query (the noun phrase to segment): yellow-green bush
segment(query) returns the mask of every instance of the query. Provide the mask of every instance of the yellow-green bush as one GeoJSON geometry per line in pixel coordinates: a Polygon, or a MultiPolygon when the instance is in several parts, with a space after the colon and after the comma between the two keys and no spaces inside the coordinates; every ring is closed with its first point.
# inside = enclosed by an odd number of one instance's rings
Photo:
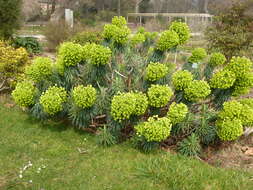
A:
{"type": "Polygon", "coordinates": [[[112,19],[112,24],[118,26],[118,27],[122,27],[126,25],[127,23],[126,19],[122,16],[114,16],[112,19]]]}
{"type": "Polygon", "coordinates": [[[190,29],[188,25],[186,23],[182,22],[174,21],[176,22],[174,22],[170,25],[169,30],[173,30],[174,31],[178,34],[179,38],[179,44],[181,45],[185,43],[189,40],[190,36],[190,29]]]}
{"type": "Polygon", "coordinates": [[[174,101],[171,105],[167,114],[167,116],[171,121],[173,125],[177,124],[183,121],[185,118],[188,112],[188,107],[184,104],[182,103],[176,104],[174,101]]]}
{"type": "Polygon", "coordinates": [[[38,57],[34,59],[32,64],[26,67],[25,72],[26,75],[31,79],[36,82],[39,82],[45,79],[46,79],[52,75],[52,60],[50,58],[46,57],[38,57]]]}
{"type": "Polygon", "coordinates": [[[44,112],[45,112],[50,115],[53,115],[63,110],[63,103],[65,103],[67,99],[67,93],[64,88],[55,86],[54,86],[47,88],[47,91],[43,92],[41,96],[39,101],[43,108],[44,112]]]}
{"type": "Polygon", "coordinates": [[[210,81],[210,86],[213,88],[226,89],[232,87],[236,79],[236,75],[232,72],[228,70],[224,70],[220,71],[214,74],[210,81]]]}
{"type": "Polygon", "coordinates": [[[73,102],[74,100],[75,105],[81,108],[88,108],[93,106],[96,100],[97,92],[96,94],[96,89],[89,85],[85,87],[82,85],[78,85],[80,86],[75,87],[72,92],[73,102]]]}
{"type": "Polygon", "coordinates": [[[236,119],[240,120],[242,125],[245,126],[253,126],[253,109],[249,106],[241,103],[235,100],[227,102],[226,101],[223,105],[223,109],[219,112],[218,117],[219,115],[219,120],[222,121],[229,119],[230,120],[236,119]]]}
{"type": "Polygon", "coordinates": [[[108,48],[101,45],[94,44],[90,46],[89,46],[88,61],[90,61],[90,63],[97,66],[102,65],[108,64],[112,54],[112,51],[108,48]]]}
{"type": "Polygon", "coordinates": [[[146,78],[148,81],[152,81],[153,82],[160,79],[164,77],[168,74],[168,69],[166,65],[159,63],[151,63],[147,66],[146,71],[146,78]]]}
{"type": "Polygon", "coordinates": [[[122,121],[130,118],[130,116],[134,113],[135,109],[135,102],[136,104],[135,98],[133,94],[134,93],[121,93],[119,94],[114,96],[112,100],[111,107],[111,114],[114,120],[121,122],[122,121]]]}
{"type": "Polygon", "coordinates": [[[170,133],[172,125],[170,119],[166,118],[167,117],[159,118],[157,117],[159,116],[153,116],[148,119],[148,121],[141,123],[140,124],[135,126],[136,134],[141,137],[141,136],[145,138],[148,142],[160,142],[166,139],[170,136],[170,133]]]}
{"type": "Polygon", "coordinates": [[[148,90],[147,95],[148,93],[149,104],[153,107],[154,107],[158,108],[163,107],[168,103],[171,98],[173,94],[173,93],[170,87],[166,85],[151,85],[151,86],[148,90]]]}
{"type": "Polygon", "coordinates": [[[210,87],[206,81],[201,81],[195,80],[191,82],[190,83],[187,87],[186,87],[184,91],[185,95],[185,98],[190,101],[195,102],[202,100],[208,96],[211,92],[210,87]]]}
{"type": "Polygon", "coordinates": [[[17,103],[19,106],[24,107],[28,107],[34,104],[35,102],[35,98],[36,90],[32,82],[28,81],[18,82],[17,84],[13,92],[12,91],[12,96],[16,104],[17,103]]]}
{"type": "Polygon", "coordinates": [[[145,42],[146,39],[144,34],[140,33],[136,33],[131,39],[131,43],[134,47],[135,46],[144,42],[145,42]]]}
{"type": "Polygon", "coordinates": [[[114,96],[112,100],[111,107],[111,112],[113,119],[120,122],[127,119],[134,115],[140,116],[138,115],[142,115],[145,113],[148,106],[148,99],[145,94],[144,94],[140,92],[130,92],[126,93],[118,93],[120,94],[114,96]]]}
{"type": "Polygon", "coordinates": [[[58,61],[62,63],[58,63],[61,64],[67,67],[71,66],[75,66],[81,62],[83,57],[82,55],[83,51],[82,46],[80,44],[76,44],[71,42],[65,42],[60,45],[58,53],[58,61]]]}
{"type": "Polygon", "coordinates": [[[212,53],[209,59],[209,64],[213,66],[217,66],[224,65],[226,62],[226,57],[221,53],[215,52],[217,53],[212,53]]]}
{"type": "Polygon", "coordinates": [[[252,63],[249,58],[243,57],[232,57],[232,58],[229,63],[226,67],[226,69],[230,70],[231,71],[235,74],[237,78],[240,77],[244,77],[242,76],[250,72],[251,72],[253,64],[252,63]]]}
{"type": "Polygon", "coordinates": [[[160,38],[158,40],[157,45],[157,49],[164,52],[165,51],[169,50],[173,48],[174,48],[179,45],[180,41],[179,43],[179,38],[178,34],[175,31],[169,30],[162,32],[160,38]]]}
{"type": "Polygon", "coordinates": [[[206,50],[203,48],[195,48],[192,52],[192,54],[188,60],[190,63],[199,63],[203,61],[207,56],[206,50]]]}
{"type": "Polygon", "coordinates": [[[241,121],[239,119],[235,119],[231,120],[227,119],[228,120],[224,120],[217,123],[217,127],[218,127],[217,133],[220,139],[224,141],[230,141],[238,139],[243,133],[243,127],[241,121]]]}
{"type": "Polygon", "coordinates": [[[143,115],[146,111],[148,107],[148,99],[146,95],[144,93],[140,92],[136,92],[134,93],[135,103],[135,108],[133,114],[133,115],[137,115],[138,116],[143,115]]]}
{"type": "Polygon", "coordinates": [[[174,89],[181,91],[179,90],[184,90],[193,80],[193,76],[189,71],[185,70],[183,70],[175,72],[172,76],[172,80],[173,86],[176,88],[174,89]]]}

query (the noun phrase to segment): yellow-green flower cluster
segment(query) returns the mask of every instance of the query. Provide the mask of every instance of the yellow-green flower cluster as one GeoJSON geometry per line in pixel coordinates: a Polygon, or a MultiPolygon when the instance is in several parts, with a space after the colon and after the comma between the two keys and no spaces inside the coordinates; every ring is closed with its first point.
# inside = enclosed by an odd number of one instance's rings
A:
{"type": "Polygon", "coordinates": [[[116,43],[119,44],[123,44],[127,43],[129,34],[131,33],[130,29],[126,26],[126,22],[124,18],[125,17],[114,17],[112,20],[112,24],[107,24],[104,26],[103,37],[108,40],[112,40],[116,43]]]}
{"type": "Polygon", "coordinates": [[[199,63],[203,61],[207,56],[206,50],[203,48],[195,48],[192,52],[192,54],[190,58],[187,60],[191,63],[199,63]]]}
{"type": "Polygon", "coordinates": [[[253,65],[252,63],[248,58],[244,57],[232,57],[232,59],[231,59],[229,64],[227,65],[225,69],[227,69],[232,72],[234,72],[237,78],[243,77],[246,74],[252,71],[252,67],[253,65]]]}
{"type": "Polygon", "coordinates": [[[121,27],[125,26],[127,23],[126,19],[122,16],[114,16],[112,19],[112,25],[117,25],[115,26],[121,27]]]}
{"type": "Polygon", "coordinates": [[[173,48],[174,48],[179,45],[179,38],[178,34],[174,31],[170,30],[169,30],[162,32],[162,33],[157,43],[157,49],[164,52],[165,51],[169,50],[173,48]]]}
{"type": "Polygon", "coordinates": [[[164,77],[168,74],[168,67],[166,65],[159,63],[150,63],[146,69],[146,78],[148,81],[152,81],[153,82],[158,80],[164,77]]]}
{"type": "Polygon", "coordinates": [[[226,101],[223,105],[223,108],[218,115],[219,117],[219,119],[217,123],[219,123],[222,121],[227,120],[231,120],[236,119],[240,120],[243,126],[252,126],[253,124],[253,109],[249,106],[245,104],[243,104],[235,100],[227,102],[226,101]]]}
{"type": "Polygon", "coordinates": [[[188,112],[188,107],[184,104],[182,103],[176,104],[174,101],[171,105],[167,114],[167,116],[171,121],[173,125],[177,124],[183,121],[185,118],[188,112]]]}
{"type": "Polygon", "coordinates": [[[93,106],[96,100],[96,89],[89,85],[85,87],[82,85],[76,86],[73,90],[72,94],[73,100],[76,106],[80,107],[81,108],[88,108],[93,106]]]}
{"type": "Polygon", "coordinates": [[[168,103],[171,98],[173,94],[171,88],[166,85],[151,85],[151,86],[148,90],[147,94],[148,94],[149,104],[150,106],[158,108],[163,107],[168,103]]]}
{"type": "Polygon", "coordinates": [[[226,62],[226,57],[221,53],[215,52],[217,53],[212,53],[209,60],[209,64],[213,66],[215,66],[224,65],[226,62]]]}
{"type": "Polygon", "coordinates": [[[112,55],[112,51],[107,47],[105,47],[101,45],[94,44],[91,46],[90,47],[88,61],[89,59],[90,63],[97,66],[104,65],[108,64],[110,59],[112,55]]]}
{"type": "Polygon", "coordinates": [[[148,101],[146,95],[140,92],[131,93],[129,92],[127,93],[121,93],[113,97],[111,107],[111,114],[114,120],[121,122],[122,121],[128,119],[133,115],[140,115],[144,114],[148,106],[148,101]]]}
{"type": "Polygon", "coordinates": [[[58,62],[64,66],[68,67],[70,66],[74,66],[78,64],[82,61],[82,56],[83,50],[81,45],[70,42],[65,42],[60,45],[58,55],[58,62]]]}
{"type": "Polygon", "coordinates": [[[103,35],[104,39],[111,40],[113,37],[116,30],[118,30],[118,28],[120,28],[115,25],[109,24],[105,24],[107,25],[104,25],[103,35]]]}
{"type": "Polygon", "coordinates": [[[190,30],[187,24],[183,22],[180,22],[176,21],[174,22],[170,25],[169,30],[173,30],[174,31],[178,34],[179,38],[179,44],[181,45],[188,41],[190,37],[190,30]]]}
{"type": "Polygon", "coordinates": [[[185,70],[183,70],[175,72],[172,76],[172,80],[173,86],[174,86],[176,90],[181,91],[185,89],[193,80],[193,76],[189,71],[185,70]]]}
{"type": "Polygon", "coordinates": [[[48,113],[49,115],[53,115],[63,110],[63,103],[66,102],[67,98],[67,93],[64,88],[55,86],[51,86],[53,87],[49,87],[41,96],[39,101],[43,108],[44,112],[48,113]]]}
{"type": "Polygon", "coordinates": [[[227,89],[233,86],[236,79],[236,75],[232,72],[228,70],[224,70],[220,71],[214,74],[210,81],[210,85],[212,88],[227,89]]]}
{"type": "Polygon", "coordinates": [[[191,82],[190,83],[187,87],[186,87],[184,91],[184,95],[186,99],[192,102],[196,102],[201,100],[207,97],[211,92],[210,87],[206,81],[199,80],[195,80],[191,82]]]}
{"type": "Polygon", "coordinates": [[[136,33],[131,39],[131,43],[134,47],[135,46],[144,42],[145,42],[146,39],[144,34],[140,33],[136,33]]]}
{"type": "Polygon", "coordinates": [[[234,91],[233,92],[233,96],[238,96],[249,93],[250,90],[253,86],[253,77],[252,68],[253,64],[248,58],[244,57],[233,57],[230,62],[224,69],[234,73],[236,77],[236,80],[233,86],[234,91]]]}
{"type": "Polygon", "coordinates": [[[244,106],[249,106],[252,110],[253,108],[253,98],[243,98],[245,99],[241,99],[239,102],[244,106]]]}
{"type": "Polygon", "coordinates": [[[159,118],[157,117],[159,116],[153,116],[148,119],[148,121],[141,123],[138,125],[134,127],[138,136],[142,136],[143,137],[149,142],[160,142],[167,139],[170,135],[170,133],[172,125],[170,119],[166,118],[167,117],[159,118]]]}
{"type": "Polygon", "coordinates": [[[135,108],[133,114],[133,115],[137,115],[138,116],[143,115],[146,111],[148,107],[148,99],[146,95],[144,93],[140,92],[136,92],[132,95],[134,95],[135,101],[135,108]]]}
{"type": "Polygon", "coordinates": [[[12,92],[12,96],[14,100],[19,106],[23,107],[27,107],[33,105],[35,102],[35,96],[36,90],[32,82],[28,81],[25,81],[17,83],[15,90],[12,92]]]}
{"type": "Polygon", "coordinates": [[[52,75],[52,60],[50,58],[44,57],[38,57],[34,59],[33,63],[29,66],[26,67],[25,74],[31,79],[36,82],[42,81],[42,80],[46,79],[52,75]]]}
{"type": "Polygon", "coordinates": [[[219,138],[224,141],[230,141],[238,139],[243,133],[243,127],[241,122],[242,121],[238,119],[234,119],[232,120],[226,120],[220,121],[217,125],[218,128],[217,133],[219,138]]]}

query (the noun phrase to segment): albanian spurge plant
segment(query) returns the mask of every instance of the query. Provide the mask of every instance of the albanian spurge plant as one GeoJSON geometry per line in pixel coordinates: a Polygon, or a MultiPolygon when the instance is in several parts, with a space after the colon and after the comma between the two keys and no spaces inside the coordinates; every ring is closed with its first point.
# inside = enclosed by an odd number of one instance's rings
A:
{"type": "Polygon", "coordinates": [[[182,67],[171,64],[167,61],[168,54],[177,55],[177,48],[184,45],[190,39],[190,29],[184,22],[173,22],[168,29],[160,34],[148,32],[143,28],[139,28],[136,34],[132,34],[126,23],[125,17],[114,17],[111,24],[106,24],[101,32],[103,39],[100,44],[88,43],[82,45],[71,42],[65,42],[59,45],[56,62],[46,57],[37,57],[25,68],[24,81],[19,82],[12,93],[12,97],[19,106],[24,107],[34,116],[39,119],[60,119],[69,120],[76,127],[80,129],[88,128],[93,131],[97,131],[100,144],[107,146],[130,139],[135,146],[146,152],[150,151],[159,146],[176,145],[179,152],[189,156],[198,156],[202,148],[218,141],[230,141],[238,139],[243,133],[244,129],[253,125],[253,99],[238,99],[239,96],[249,92],[253,85],[252,61],[245,57],[234,57],[230,60],[226,60],[225,56],[218,52],[214,52],[210,55],[202,48],[195,48],[182,67]],[[181,68],[174,72],[173,68],[181,68]]]}

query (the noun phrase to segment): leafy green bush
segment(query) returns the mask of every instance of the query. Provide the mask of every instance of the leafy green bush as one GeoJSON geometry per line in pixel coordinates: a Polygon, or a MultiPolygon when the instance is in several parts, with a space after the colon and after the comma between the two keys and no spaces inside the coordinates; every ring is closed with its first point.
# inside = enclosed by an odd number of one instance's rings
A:
{"type": "Polygon", "coordinates": [[[150,117],[147,122],[140,123],[140,124],[134,127],[138,136],[142,136],[149,142],[160,142],[166,139],[170,134],[171,129],[172,125],[170,120],[169,119],[165,117],[161,118],[158,118],[158,116],[152,116],[154,117],[150,117]]]}
{"type": "Polygon", "coordinates": [[[43,92],[41,96],[39,101],[43,108],[44,112],[45,112],[50,115],[53,115],[63,110],[63,103],[65,103],[67,99],[67,93],[64,88],[55,86],[51,86],[46,92],[43,92]]]}
{"type": "Polygon", "coordinates": [[[16,37],[13,39],[13,43],[12,45],[16,48],[22,47],[26,49],[29,53],[33,54],[37,54],[42,52],[42,47],[36,38],[32,37],[16,37]]]}
{"type": "Polygon", "coordinates": [[[232,87],[236,79],[236,75],[232,72],[227,70],[223,70],[221,71],[220,71],[214,74],[210,81],[210,85],[212,88],[216,88],[225,89],[232,87]]]}
{"type": "Polygon", "coordinates": [[[178,152],[183,155],[188,156],[198,156],[200,153],[201,149],[200,142],[198,136],[196,136],[193,132],[193,134],[184,139],[183,141],[178,144],[178,152]]]}
{"type": "Polygon", "coordinates": [[[82,47],[81,45],[72,43],[73,42],[65,42],[60,45],[58,53],[58,58],[62,65],[67,67],[72,66],[74,66],[78,64],[82,61],[82,51],[83,53],[82,47]]]}
{"type": "Polygon", "coordinates": [[[181,91],[179,90],[184,90],[193,80],[193,76],[190,72],[185,70],[183,70],[175,72],[172,76],[172,80],[173,86],[174,86],[176,90],[181,91]]]}
{"type": "Polygon", "coordinates": [[[172,23],[169,28],[169,30],[173,30],[174,31],[178,34],[179,38],[179,44],[181,45],[185,43],[189,40],[190,36],[190,29],[186,23],[182,22],[175,21],[173,22],[172,23]]]}
{"type": "Polygon", "coordinates": [[[85,87],[82,85],[78,85],[80,86],[75,87],[72,92],[73,102],[74,100],[75,105],[81,108],[88,108],[93,106],[96,100],[96,89],[89,85],[85,87]]]}
{"type": "Polygon", "coordinates": [[[207,56],[206,50],[203,48],[195,48],[192,52],[192,54],[190,58],[187,60],[191,63],[199,63],[203,61],[207,56]]]}
{"type": "Polygon", "coordinates": [[[158,80],[164,77],[168,74],[168,69],[166,65],[159,63],[150,63],[146,69],[146,79],[149,81],[153,82],[158,80]]]}
{"type": "Polygon", "coordinates": [[[180,43],[178,34],[175,31],[169,30],[162,32],[160,37],[157,43],[157,49],[163,52],[171,49],[176,47],[180,43]]]}
{"type": "Polygon", "coordinates": [[[115,137],[110,133],[109,129],[105,126],[101,129],[100,130],[98,136],[98,143],[102,145],[107,147],[112,145],[116,144],[117,141],[115,137]]]}
{"type": "Polygon", "coordinates": [[[148,90],[147,95],[148,93],[149,103],[152,107],[154,107],[158,108],[163,107],[168,103],[171,98],[173,94],[171,88],[166,85],[151,85],[151,86],[148,90]]]}
{"type": "Polygon", "coordinates": [[[186,87],[184,91],[185,95],[185,98],[190,101],[195,102],[199,101],[207,97],[211,92],[210,87],[206,81],[202,81],[194,80],[186,87]]]}
{"type": "Polygon", "coordinates": [[[220,139],[224,141],[230,141],[238,139],[243,133],[243,127],[241,121],[242,120],[237,119],[229,120],[231,119],[228,119],[221,121],[217,123],[218,130],[217,133],[220,139]]]}
{"type": "Polygon", "coordinates": [[[171,105],[167,114],[167,116],[171,121],[173,125],[177,124],[183,121],[185,118],[188,112],[188,107],[184,104],[182,103],[178,104],[177,105],[174,101],[171,105]]]}
{"type": "Polygon", "coordinates": [[[212,53],[209,59],[209,64],[213,66],[217,66],[224,65],[226,62],[226,57],[221,53],[215,52],[217,53],[212,53]]]}
{"type": "Polygon", "coordinates": [[[12,92],[12,96],[14,100],[19,106],[24,107],[28,107],[34,104],[35,104],[35,100],[36,90],[32,82],[28,81],[25,81],[17,83],[15,90],[12,92]]]}
{"type": "Polygon", "coordinates": [[[53,64],[51,59],[46,57],[38,57],[34,59],[32,64],[26,67],[25,74],[32,80],[36,82],[39,82],[45,80],[51,76],[53,71],[52,70],[52,64],[53,64]]]}

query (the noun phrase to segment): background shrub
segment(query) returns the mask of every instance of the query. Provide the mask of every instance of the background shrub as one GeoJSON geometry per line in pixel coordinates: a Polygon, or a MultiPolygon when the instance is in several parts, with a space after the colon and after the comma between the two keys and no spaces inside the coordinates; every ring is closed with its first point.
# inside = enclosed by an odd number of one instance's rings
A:
{"type": "Polygon", "coordinates": [[[20,0],[1,0],[0,3],[0,38],[6,38],[4,39],[11,38],[15,30],[19,28],[21,19],[21,5],[22,1],[20,0]]]}
{"type": "Polygon", "coordinates": [[[36,38],[32,37],[16,37],[13,39],[13,43],[12,45],[16,48],[22,47],[26,49],[30,54],[37,54],[42,52],[42,47],[36,38]]]}

